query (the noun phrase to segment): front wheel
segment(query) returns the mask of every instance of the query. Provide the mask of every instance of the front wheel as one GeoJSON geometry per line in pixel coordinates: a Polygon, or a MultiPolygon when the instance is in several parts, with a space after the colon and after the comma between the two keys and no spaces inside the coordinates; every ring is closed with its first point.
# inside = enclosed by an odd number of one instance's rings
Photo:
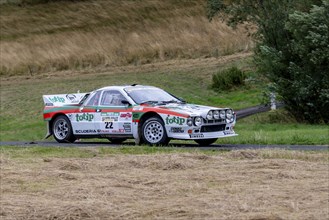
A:
{"type": "Polygon", "coordinates": [[[214,139],[201,139],[195,140],[195,142],[202,146],[207,146],[213,143],[218,139],[216,138],[212,138],[214,139]]]}
{"type": "Polygon", "coordinates": [[[68,143],[66,142],[73,143],[76,139],[73,133],[71,124],[69,120],[66,116],[62,115],[57,117],[56,117],[53,123],[52,130],[54,137],[55,138],[57,142],[62,143],[68,143]]]}
{"type": "Polygon", "coordinates": [[[148,119],[143,123],[142,128],[142,138],[146,144],[153,145],[166,145],[170,142],[169,141],[165,128],[163,121],[158,117],[153,117],[148,119]]]}

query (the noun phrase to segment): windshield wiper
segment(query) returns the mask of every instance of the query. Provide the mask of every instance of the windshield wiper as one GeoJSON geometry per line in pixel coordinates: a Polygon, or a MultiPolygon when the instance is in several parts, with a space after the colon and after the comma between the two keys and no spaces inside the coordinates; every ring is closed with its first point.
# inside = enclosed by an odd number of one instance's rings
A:
{"type": "Polygon", "coordinates": [[[157,101],[147,100],[149,101],[144,101],[140,103],[139,104],[139,105],[146,104],[155,104],[159,102],[157,101]]]}
{"type": "Polygon", "coordinates": [[[177,100],[172,100],[168,101],[163,101],[162,103],[168,104],[171,103],[178,103],[182,104],[187,103],[185,101],[177,100]]]}

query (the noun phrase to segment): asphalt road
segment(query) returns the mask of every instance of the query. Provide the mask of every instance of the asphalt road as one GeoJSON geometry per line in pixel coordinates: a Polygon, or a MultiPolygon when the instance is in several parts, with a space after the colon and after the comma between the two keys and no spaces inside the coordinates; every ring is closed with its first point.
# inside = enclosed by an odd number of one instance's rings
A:
{"type": "MultiPolygon", "coordinates": [[[[329,145],[319,145],[321,146],[313,145],[262,145],[240,144],[224,144],[220,145],[216,144],[213,144],[209,146],[200,146],[196,144],[188,144],[176,143],[173,140],[169,145],[169,147],[185,149],[190,149],[213,150],[234,150],[257,149],[277,149],[296,150],[319,151],[329,151],[329,145]]],[[[134,142],[130,141],[125,142],[121,145],[117,145],[106,142],[97,142],[83,141],[72,143],[58,143],[54,141],[35,141],[31,142],[17,141],[10,142],[0,142],[0,146],[7,146],[30,147],[36,146],[51,147],[112,147],[131,146],[135,146],[134,142]]]]}

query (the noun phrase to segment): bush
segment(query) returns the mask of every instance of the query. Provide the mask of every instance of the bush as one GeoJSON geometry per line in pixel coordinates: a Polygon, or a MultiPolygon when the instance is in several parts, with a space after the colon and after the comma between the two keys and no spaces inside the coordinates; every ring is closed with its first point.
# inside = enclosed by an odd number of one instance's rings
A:
{"type": "Polygon", "coordinates": [[[271,82],[275,84],[276,91],[285,103],[288,111],[294,116],[297,121],[313,123],[329,123],[329,37],[329,0],[307,0],[291,1],[273,0],[269,1],[257,0],[208,0],[208,16],[211,18],[217,14],[223,19],[228,21],[229,24],[234,25],[241,23],[248,23],[257,25],[257,32],[254,34],[257,45],[255,49],[255,59],[258,71],[268,77],[271,82]]]}
{"type": "Polygon", "coordinates": [[[223,91],[229,90],[235,87],[237,87],[245,84],[246,74],[241,70],[236,67],[232,67],[221,71],[220,71],[213,75],[213,81],[212,88],[218,92],[223,91]]]}

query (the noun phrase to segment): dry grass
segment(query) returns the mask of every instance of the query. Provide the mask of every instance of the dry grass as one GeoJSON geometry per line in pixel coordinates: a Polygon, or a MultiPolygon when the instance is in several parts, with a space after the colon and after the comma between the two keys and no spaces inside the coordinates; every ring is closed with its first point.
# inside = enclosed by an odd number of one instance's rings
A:
{"type": "Polygon", "coordinates": [[[233,30],[217,20],[209,22],[205,16],[205,10],[204,1],[199,0],[182,2],[173,0],[167,1],[108,1],[96,0],[71,3],[64,2],[24,7],[6,6],[0,16],[1,26],[1,57],[0,74],[33,74],[45,71],[72,69],[99,66],[117,66],[129,64],[137,65],[166,60],[205,57],[217,57],[243,51],[249,51],[253,43],[243,27],[233,30]]]}
{"type": "Polygon", "coordinates": [[[1,219],[254,219],[329,219],[328,204],[329,188],[328,153],[307,153],[288,151],[240,151],[211,156],[198,153],[142,155],[111,155],[86,159],[68,158],[45,158],[13,159],[3,154],[1,158],[1,219]]]}

